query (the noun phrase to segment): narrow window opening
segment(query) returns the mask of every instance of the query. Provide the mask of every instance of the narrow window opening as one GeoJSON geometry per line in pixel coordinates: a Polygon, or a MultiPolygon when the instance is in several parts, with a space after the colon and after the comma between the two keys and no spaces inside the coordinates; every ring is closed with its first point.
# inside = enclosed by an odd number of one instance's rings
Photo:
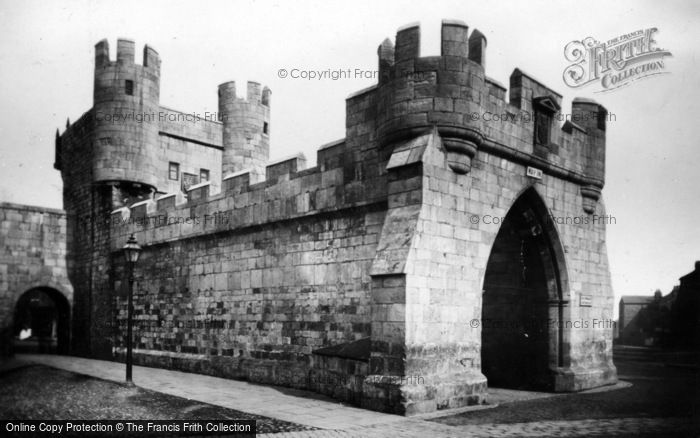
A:
{"type": "Polygon", "coordinates": [[[134,93],[134,84],[132,80],[125,80],[125,93],[128,95],[133,95],[134,93]]]}
{"type": "Polygon", "coordinates": [[[552,131],[554,115],[560,110],[560,105],[554,98],[547,96],[533,98],[534,120],[534,144],[537,145],[548,147],[552,141],[552,131]]]}
{"type": "Polygon", "coordinates": [[[552,122],[552,116],[541,111],[535,111],[535,143],[541,145],[547,146],[550,142],[550,137],[552,122]]]}
{"type": "Polygon", "coordinates": [[[177,181],[179,178],[179,164],[174,162],[170,162],[169,165],[169,179],[177,181]]]}

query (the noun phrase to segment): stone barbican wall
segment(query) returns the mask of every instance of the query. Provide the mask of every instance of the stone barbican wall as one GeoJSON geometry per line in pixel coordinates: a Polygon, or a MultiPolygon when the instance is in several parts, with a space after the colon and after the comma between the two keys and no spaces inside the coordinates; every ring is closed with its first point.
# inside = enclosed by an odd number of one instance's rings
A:
{"type": "MultiPolygon", "coordinates": [[[[516,199],[529,189],[535,191],[553,218],[579,218],[576,225],[551,222],[564,258],[561,266],[565,321],[581,321],[589,325],[564,330],[565,363],[558,369],[563,389],[574,390],[611,382],[615,378],[611,359],[612,331],[591,321],[611,319],[612,301],[605,247],[605,224],[584,213],[579,185],[546,174],[541,180],[526,177],[526,166],[486,153],[478,153],[468,176],[451,171],[439,134],[434,132],[396,147],[389,161],[382,164],[387,175],[362,185],[367,189],[361,198],[342,180],[343,142],[319,152],[320,168],[299,171],[299,157],[268,166],[268,181],[249,187],[244,173],[225,181],[226,192],[210,195],[208,185],[192,188],[187,205],[177,205],[167,197],[153,203],[142,203],[113,213],[113,259],[132,231],[145,248],[137,275],[138,357],[144,363],[306,388],[311,351],[325,346],[336,345],[371,336],[373,342],[367,380],[359,386],[349,370],[347,376],[354,391],[342,396],[370,408],[385,410],[392,404],[396,412],[414,413],[478,403],[484,396],[487,382],[480,370],[481,330],[470,323],[481,318],[481,290],[489,254],[502,220],[516,199]],[[591,296],[590,307],[579,307],[581,295],[591,296]],[[193,219],[188,223],[167,225],[183,217],[193,219]],[[411,376],[398,384],[391,378],[411,376]]],[[[125,324],[124,298],[118,300],[118,324],[125,324]]],[[[604,216],[603,203],[597,203],[596,216],[604,216]]],[[[120,279],[114,288],[124,291],[120,279]]]]}
{"type": "MultiPolygon", "coordinates": [[[[110,265],[110,228],[105,226],[105,219],[116,207],[137,201],[151,195],[139,188],[133,189],[128,181],[100,184],[94,184],[94,156],[97,137],[96,123],[98,118],[106,119],[113,113],[100,113],[94,107],[73,123],[57,138],[55,167],[61,171],[63,182],[63,203],[67,216],[67,249],[66,262],[70,280],[76,291],[72,311],[73,325],[72,350],[73,354],[90,355],[106,359],[112,358],[113,340],[115,336],[113,294],[110,265]]],[[[154,175],[159,191],[180,191],[182,177],[172,182],[168,176],[168,161],[179,162],[181,171],[198,175],[201,168],[208,169],[214,185],[218,188],[221,181],[221,123],[160,107],[160,112],[155,112],[140,124],[158,124],[157,149],[156,158],[151,164],[156,171],[154,175]]],[[[113,125],[123,127],[126,123],[116,120],[113,125]]]]}
{"type": "MultiPolygon", "coordinates": [[[[443,49],[441,57],[419,57],[420,29],[408,26],[397,33],[395,50],[387,40],[379,48],[381,78],[378,87],[364,91],[363,102],[375,103],[371,95],[380,95],[382,141],[392,154],[388,164],[388,212],[373,269],[372,351],[369,366],[372,382],[392,382],[391,376],[423,377],[392,383],[365,386],[365,397],[374,400],[372,408],[393,405],[399,413],[415,413],[476,403],[484,396],[486,380],[480,370],[481,329],[470,326],[473,318],[480,324],[482,287],[489,254],[503,219],[517,198],[532,188],[536,202],[541,204],[539,220],[548,224],[562,283],[562,315],[558,315],[558,302],[550,303],[550,323],[564,325],[562,345],[549,348],[562,350],[563,363],[551,366],[556,390],[576,390],[616,381],[611,351],[612,330],[609,325],[613,305],[605,243],[605,209],[598,196],[604,183],[605,109],[591,101],[575,99],[570,112],[561,109],[561,95],[516,68],[510,78],[510,91],[483,75],[484,39],[476,30],[467,42],[466,26],[457,22],[443,22],[443,49]],[[548,106],[553,122],[547,144],[534,144],[535,104],[548,106]],[[543,171],[542,179],[527,177],[528,166],[543,171]],[[477,43],[477,53],[472,53],[472,36],[477,43]],[[459,154],[473,157],[464,161],[459,154]],[[432,129],[432,138],[424,137],[432,129]]],[[[550,330],[550,343],[556,343],[556,329],[550,330]]]]}
{"type": "MultiPolygon", "coordinates": [[[[551,370],[558,376],[557,390],[577,390],[615,381],[615,369],[612,363],[612,329],[601,324],[594,325],[593,321],[612,321],[612,296],[605,246],[605,224],[583,211],[579,185],[546,175],[540,181],[526,176],[526,167],[486,153],[477,153],[470,174],[459,175],[449,169],[447,155],[439,136],[435,132],[397,147],[388,165],[388,211],[373,268],[372,355],[369,366],[372,382],[391,382],[391,376],[411,376],[400,383],[366,385],[364,389],[368,407],[379,409],[386,399],[402,404],[403,413],[417,413],[478,403],[486,393],[486,379],[481,372],[481,321],[482,287],[489,255],[502,221],[517,198],[532,189],[553,218],[576,218],[582,225],[549,223],[558,239],[562,259],[560,263],[564,304],[563,321],[582,322],[563,332],[564,364],[551,370]],[[590,307],[579,307],[581,294],[591,297],[590,307]]],[[[603,203],[598,203],[595,215],[604,216],[603,203]]],[[[550,310],[550,318],[556,322],[561,317],[550,310]]]]}
{"type": "MultiPolygon", "coordinates": [[[[192,187],[186,204],[176,206],[174,195],[152,202],[138,203],[127,209],[118,210],[112,215],[114,287],[118,292],[116,324],[124,326],[126,317],[124,271],[119,250],[132,232],[144,248],[136,272],[136,357],[140,363],[173,367],[288,386],[305,387],[312,350],[370,337],[370,270],[386,209],[385,186],[380,175],[345,185],[343,172],[345,144],[340,142],[321,149],[318,154],[318,167],[303,169],[304,159],[296,157],[268,165],[266,181],[249,186],[249,173],[236,174],[224,180],[222,193],[211,193],[209,184],[192,187]]],[[[123,339],[119,336],[115,341],[117,355],[123,354],[123,339]]]]}
{"type": "Polygon", "coordinates": [[[380,47],[380,83],[347,98],[346,139],[320,148],[316,167],[307,170],[302,156],[268,164],[262,183],[246,171],[225,176],[219,194],[210,182],[191,187],[184,205],[172,194],[115,211],[108,222],[110,239],[109,276],[113,297],[114,354],[122,355],[126,316],[124,268],[119,251],[132,232],[145,249],[136,271],[137,357],[138,362],[298,387],[309,387],[357,402],[367,408],[409,414],[466,405],[483,401],[487,382],[481,371],[481,330],[471,322],[481,318],[483,281],[490,252],[503,219],[517,198],[527,194],[546,229],[559,270],[563,301],[550,303],[549,318],[564,326],[559,351],[562,361],[551,368],[557,390],[573,391],[616,381],[611,352],[612,328],[593,322],[611,319],[613,306],[605,244],[605,210],[599,194],[604,184],[605,109],[591,101],[575,99],[570,112],[580,118],[560,123],[562,96],[516,68],[510,79],[510,91],[484,75],[485,38],[476,30],[469,39],[463,22],[443,22],[442,56],[420,58],[419,30],[414,26],[398,31],[396,48],[387,40],[380,47]],[[370,336],[368,360],[316,359],[323,371],[352,376],[341,392],[308,382],[314,349],[362,340],[370,336]],[[547,144],[534,144],[534,106],[547,108],[553,120],[547,144]],[[487,113],[504,116],[506,120],[486,120],[487,113]],[[543,175],[527,176],[530,166],[543,175]],[[358,381],[356,373],[369,373],[358,381]]]}
{"type": "Polygon", "coordinates": [[[73,289],[67,277],[65,260],[66,250],[66,213],[61,210],[8,203],[2,202],[0,206],[0,262],[0,336],[0,355],[10,353],[15,305],[22,294],[35,287],[47,287],[52,288],[63,294],[65,299],[72,304],[73,298],[73,289]]]}

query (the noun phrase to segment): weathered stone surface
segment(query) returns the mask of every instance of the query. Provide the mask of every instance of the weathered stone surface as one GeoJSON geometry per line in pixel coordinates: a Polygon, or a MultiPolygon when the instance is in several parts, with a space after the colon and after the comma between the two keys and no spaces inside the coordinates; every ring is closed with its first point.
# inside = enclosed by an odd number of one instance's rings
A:
{"type": "MultiPolygon", "coordinates": [[[[616,381],[612,359],[612,328],[604,325],[573,326],[572,322],[612,319],[613,301],[605,245],[604,206],[600,194],[604,185],[605,109],[591,101],[573,101],[575,119],[560,129],[556,122],[534,129],[541,112],[556,121],[562,96],[516,68],[510,79],[510,91],[484,75],[485,38],[459,21],[443,22],[442,57],[419,58],[420,28],[411,25],[398,32],[395,47],[385,41],[380,48],[380,83],[347,98],[346,139],[319,148],[316,167],[306,169],[302,156],[267,164],[269,92],[249,82],[247,100],[237,99],[230,83],[220,86],[220,112],[235,119],[232,123],[205,120],[182,127],[176,121],[161,122],[155,132],[127,121],[112,127],[106,141],[94,116],[103,105],[137,110],[133,99],[119,96],[122,84],[101,79],[107,71],[143,73],[154,69],[155,51],[142,68],[132,63],[112,64],[99,46],[95,107],[57,138],[57,167],[62,171],[67,222],[69,274],[75,290],[75,351],[111,359],[123,355],[126,317],[125,272],[120,249],[132,233],[144,248],[136,270],[136,359],[140,363],[316,390],[369,408],[408,415],[482,402],[489,377],[481,363],[493,343],[514,341],[524,351],[510,367],[534,354],[542,365],[541,384],[555,390],[573,391],[616,381]],[[533,300],[537,323],[546,326],[535,348],[484,327],[484,315],[499,307],[495,294],[503,300],[502,313],[508,318],[525,312],[521,300],[533,300]],[[344,351],[343,345],[369,338],[368,360],[314,353],[317,349],[344,351]],[[209,183],[186,187],[168,178],[170,161],[194,181],[202,169],[211,170],[209,183]],[[538,273],[519,283],[522,265],[538,273]],[[494,293],[507,285],[515,293],[494,293]]],[[[135,89],[157,86],[156,72],[142,80],[136,74],[135,89]]],[[[146,104],[158,109],[158,90],[148,89],[146,104]]]]}
{"type": "MultiPolygon", "coordinates": [[[[14,320],[16,306],[21,296],[27,292],[37,288],[50,289],[53,294],[52,298],[62,300],[71,305],[73,301],[73,289],[67,277],[66,256],[66,213],[61,210],[8,203],[2,202],[0,206],[0,288],[0,355],[11,354],[12,338],[17,334],[14,320]]],[[[68,351],[68,339],[60,339],[61,343],[57,346],[64,352],[68,351]]],[[[69,332],[61,335],[69,336],[69,332]]],[[[61,321],[66,324],[70,321],[61,321]]]]}

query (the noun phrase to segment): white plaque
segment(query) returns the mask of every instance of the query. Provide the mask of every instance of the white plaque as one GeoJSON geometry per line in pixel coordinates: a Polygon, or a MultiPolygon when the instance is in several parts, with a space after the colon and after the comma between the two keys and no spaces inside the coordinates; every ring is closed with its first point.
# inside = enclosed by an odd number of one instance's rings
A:
{"type": "Polygon", "coordinates": [[[530,177],[537,179],[542,179],[543,172],[539,169],[527,166],[527,176],[530,177]]]}

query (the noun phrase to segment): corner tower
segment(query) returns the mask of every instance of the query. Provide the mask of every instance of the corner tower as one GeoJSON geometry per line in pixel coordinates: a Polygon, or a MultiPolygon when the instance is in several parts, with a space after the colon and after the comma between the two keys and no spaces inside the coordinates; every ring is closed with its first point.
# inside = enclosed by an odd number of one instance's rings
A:
{"type": "Polygon", "coordinates": [[[584,173],[587,178],[587,184],[581,186],[581,193],[583,200],[583,207],[585,212],[590,214],[595,212],[596,205],[601,196],[601,192],[605,183],[606,121],[608,113],[603,106],[592,100],[584,98],[575,98],[572,103],[572,118],[585,129],[587,134],[585,138],[583,162],[584,166],[584,173]]]}
{"type": "Polygon", "coordinates": [[[479,114],[486,94],[484,66],[486,40],[482,33],[475,29],[469,36],[467,24],[457,20],[443,20],[441,34],[441,56],[420,57],[420,26],[416,23],[402,27],[396,34],[396,46],[392,47],[390,40],[385,40],[378,49],[379,62],[378,107],[378,138],[382,147],[417,136],[436,126],[447,150],[449,165],[457,173],[468,173],[471,167],[471,161],[483,140],[481,118],[472,119],[472,114],[479,114]]]}
{"type": "Polygon", "coordinates": [[[270,100],[271,92],[269,88],[265,87],[261,89],[261,84],[254,82],[247,82],[247,98],[238,98],[236,94],[236,85],[233,80],[220,85],[218,90],[219,100],[219,114],[220,120],[223,124],[223,139],[222,176],[250,169],[251,181],[262,181],[265,177],[265,167],[269,158],[270,112],[270,100]]]}
{"type": "Polygon", "coordinates": [[[145,186],[147,191],[155,188],[157,180],[157,170],[155,166],[159,128],[157,115],[159,111],[160,60],[158,53],[149,46],[144,46],[142,66],[135,63],[134,41],[119,38],[117,45],[117,54],[116,61],[111,61],[109,55],[109,44],[107,40],[101,40],[95,47],[94,110],[94,131],[93,182],[98,183],[126,182],[145,186]]]}
{"type": "Polygon", "coordinates": [[[109,59],[109,42],[103,40],[95,45],[95,62],[93,107],[73,123],[67,123],[66,130],[56,138],[56,151],[55,168],[61,171],[63,182],[63,207],[67,214],[67,268],[69,278],[74,288],[72,351],[76,354],[112,359],[112,338],[114,317],[111,306],[114,296],[110,271],[105,269],[111,259],[110,243],[109,215],[114,209],[152,197],[158,181],[156,163],[159,147],[159,102],[160,58],[155,50],[147,46],[143,49],[143,60],[141,65],[135,63],[134,41],[121,39],[117,41],[116,60],[109,59]]]}

